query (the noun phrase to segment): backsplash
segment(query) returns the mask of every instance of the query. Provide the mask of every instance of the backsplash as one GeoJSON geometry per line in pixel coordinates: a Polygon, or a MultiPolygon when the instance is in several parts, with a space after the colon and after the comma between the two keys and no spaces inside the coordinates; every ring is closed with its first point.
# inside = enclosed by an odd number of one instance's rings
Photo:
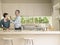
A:
{"type": "Polygon", "coordinates": [[[21,23],[24,24],[36,24],[47,23],[52,24],[52,17],[50,16],[38,16],[30,17],[26,17],[22,16],[21,19],[21,23]]]}

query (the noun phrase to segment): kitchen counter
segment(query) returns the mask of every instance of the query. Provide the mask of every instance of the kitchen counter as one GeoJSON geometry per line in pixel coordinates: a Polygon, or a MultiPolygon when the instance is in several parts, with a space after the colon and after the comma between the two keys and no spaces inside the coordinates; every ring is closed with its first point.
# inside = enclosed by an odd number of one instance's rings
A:
{"type": "Polygon", "coordinates": [[[28,34],[26,35],[31,34],[35,34],[39,35],[40,34],[55,34],[60,35],[60,31],[27,31],[29,30],[21,31],[16,31],[13,30],[9,31],[0,31],[0,34],[28,34]]]}

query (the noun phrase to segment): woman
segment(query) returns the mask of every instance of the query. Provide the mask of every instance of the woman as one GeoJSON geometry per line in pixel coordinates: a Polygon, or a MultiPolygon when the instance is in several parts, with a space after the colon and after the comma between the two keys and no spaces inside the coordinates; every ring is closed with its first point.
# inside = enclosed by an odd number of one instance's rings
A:
{"type": "Polygon", "coordinates": [[[3,16],[5,18],[2,19],[0,23],[1,23],[1,28],[2,26],[3,30],[5,30],[9,29],[10,25],[10,20],[8,18],[8,13],[4,13],[3,16]]]}

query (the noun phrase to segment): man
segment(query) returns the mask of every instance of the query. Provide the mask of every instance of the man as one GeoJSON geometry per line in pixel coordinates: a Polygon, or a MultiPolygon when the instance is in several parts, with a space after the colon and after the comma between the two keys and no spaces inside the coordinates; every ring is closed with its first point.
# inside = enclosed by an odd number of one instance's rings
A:
{"type": "Polygon", "coordinates": [[[9,30],[10,26],[10,20],[8,18],[8,13],[4,13],[3,16],[4,17],[1,21],[0,23],[0,27],[4,29],[2,30],[9,30]]]}
{"type": "MultiPolygon", "coordinates": [[[[21,21],[20,12],[21,11],[17,10],[15,12],[16,17],[14,21],[11,21],[15,24],[14,25],[15,30],[21,30],[21,21]]],[[[11,18],[11,17],[10,16],[10,18],[11,18]]]]}

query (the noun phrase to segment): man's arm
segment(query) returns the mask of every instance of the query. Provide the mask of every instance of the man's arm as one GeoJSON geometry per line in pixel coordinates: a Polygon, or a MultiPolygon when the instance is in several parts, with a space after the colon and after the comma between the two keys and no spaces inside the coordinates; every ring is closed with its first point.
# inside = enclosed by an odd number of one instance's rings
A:
{"type": "Polygon", "coordinates": [[[16,21],[12,19],[10,15],[10,22],[13,23],[16,21]]]}

